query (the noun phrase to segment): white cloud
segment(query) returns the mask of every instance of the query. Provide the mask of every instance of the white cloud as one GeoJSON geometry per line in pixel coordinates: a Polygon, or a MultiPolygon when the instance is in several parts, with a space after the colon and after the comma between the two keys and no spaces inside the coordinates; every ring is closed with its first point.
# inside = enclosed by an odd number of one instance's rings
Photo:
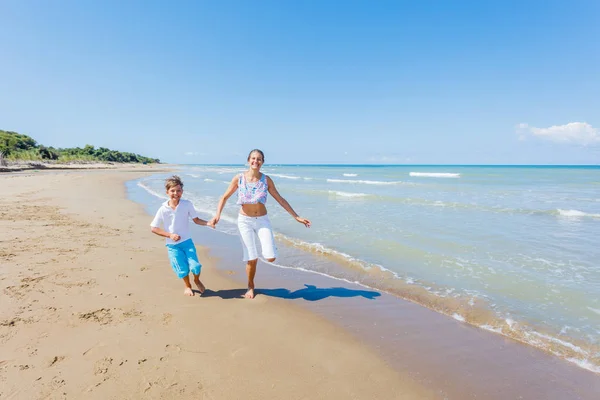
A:
{"type": "Polygon", "coordinates": [[[187,156],[193,156],[198,155],[198,152],[185,152],[187,153],[183,153],[187,156]]]}
{"type": "Polygon", "coordinates": [[[516,129],[519,136],[519,140],[524,140],[529,136],[560,143],[587,145],[596,144],[600,144],[600,131],[589,124],[584,122],[573,122],[563,125],[557,125],[546,128],[539,128],[530,126],[524,122],[517,125],[516,129]]]}

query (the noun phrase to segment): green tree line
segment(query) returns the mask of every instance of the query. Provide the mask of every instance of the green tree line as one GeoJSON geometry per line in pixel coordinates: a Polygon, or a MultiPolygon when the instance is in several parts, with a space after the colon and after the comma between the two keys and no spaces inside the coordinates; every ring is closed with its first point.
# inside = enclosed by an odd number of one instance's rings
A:
{"type": "Polygon", "coordinates": [[[41,161],[53,160],[59,162],[84,161],[112,162],[133,163],[160,163],[160,160],[143,156],[137,154],[112,150],[102,147],[96,148],[89,144],[82,148],[77,147],[73,148],[57,148],[40,145],[32,138],[26,135],[15,132],[0,130],[0,153],[8,160],[41,161]]]}

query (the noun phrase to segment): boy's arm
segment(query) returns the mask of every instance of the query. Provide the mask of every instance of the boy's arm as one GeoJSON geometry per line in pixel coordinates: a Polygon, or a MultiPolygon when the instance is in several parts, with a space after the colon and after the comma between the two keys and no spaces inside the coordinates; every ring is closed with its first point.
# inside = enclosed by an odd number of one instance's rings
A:
{"type": "Polygon", "coordinates": [[[150,225],[151,225],[151,232],[157,235],[168,238],[172,239],[174,241],[178,241],[180,238],[180,236],[174,233],[170,233],[159,227],[163,224],[163,217],[160,209],[159,209],[150,225]]]}
{"type": "Polygon", "coordinates": [[[196,217],[192,219],[195,224],[203,226],[208,226],[214,228],[214,224],[213,224],[209,221],[202,219],[198,217],[196,217]]]}
{"type": "Polygon", "coordinates": [[[152,227],[151,229],[152,233],[153,233],[160,236],[172,239],[172,240],[177,241],[180,239],[180,236],[174,233],[169,233],[158,227],[152,227]]]}
{"type": "Polygon", "coordinates": [[[194,206],[193,203],[189,202],[189,206],[188,213],[189,216],[195,224],[203,226],[209,226],[214,228],[214,225],[208,221],[207,221],[203,219],[199,218],[194,206]]]}

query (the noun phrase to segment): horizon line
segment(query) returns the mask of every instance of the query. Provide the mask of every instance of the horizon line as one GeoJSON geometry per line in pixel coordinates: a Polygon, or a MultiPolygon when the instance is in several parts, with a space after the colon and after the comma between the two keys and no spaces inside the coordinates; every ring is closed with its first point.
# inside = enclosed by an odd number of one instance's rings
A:
{"type": "MultiPolygon", "coordinates": [[[[338,164],[334,163],[330,164],[318,163],[307,164],[297,163],[275,163],[271,164],[265,164],[262,166],[342,166],[358,166],[381,167],[395,167],[410,166],[423,167],[427,166],[446,167],[600,167],[600,163],[596,164],[338,164]]],[[[165,164],[184,165],[220,166],[244,166],[244,163],[167,163],[165,164]]]]}

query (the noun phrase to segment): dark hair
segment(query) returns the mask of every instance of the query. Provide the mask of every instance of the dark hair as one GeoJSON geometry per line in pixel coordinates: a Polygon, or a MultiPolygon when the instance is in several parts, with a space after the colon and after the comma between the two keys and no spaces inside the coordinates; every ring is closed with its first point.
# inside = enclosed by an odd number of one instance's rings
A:
{"type": "Polygon", "coordinates": [[[259,149],[254,149],[252,150],[251,150],[248,156],[247,161],[249,161],[252,153],[257,152],[262,156],[262,160],[264,164],[265,158],[263,151],[259,149]]]}
{"type": "Polygon", "coordinates": [[[176,175],[173,175],[165,180],[165,187],[167,191],[171,188],[179,185],[183,190],[183,183],[180,177],[176,175]]]}

